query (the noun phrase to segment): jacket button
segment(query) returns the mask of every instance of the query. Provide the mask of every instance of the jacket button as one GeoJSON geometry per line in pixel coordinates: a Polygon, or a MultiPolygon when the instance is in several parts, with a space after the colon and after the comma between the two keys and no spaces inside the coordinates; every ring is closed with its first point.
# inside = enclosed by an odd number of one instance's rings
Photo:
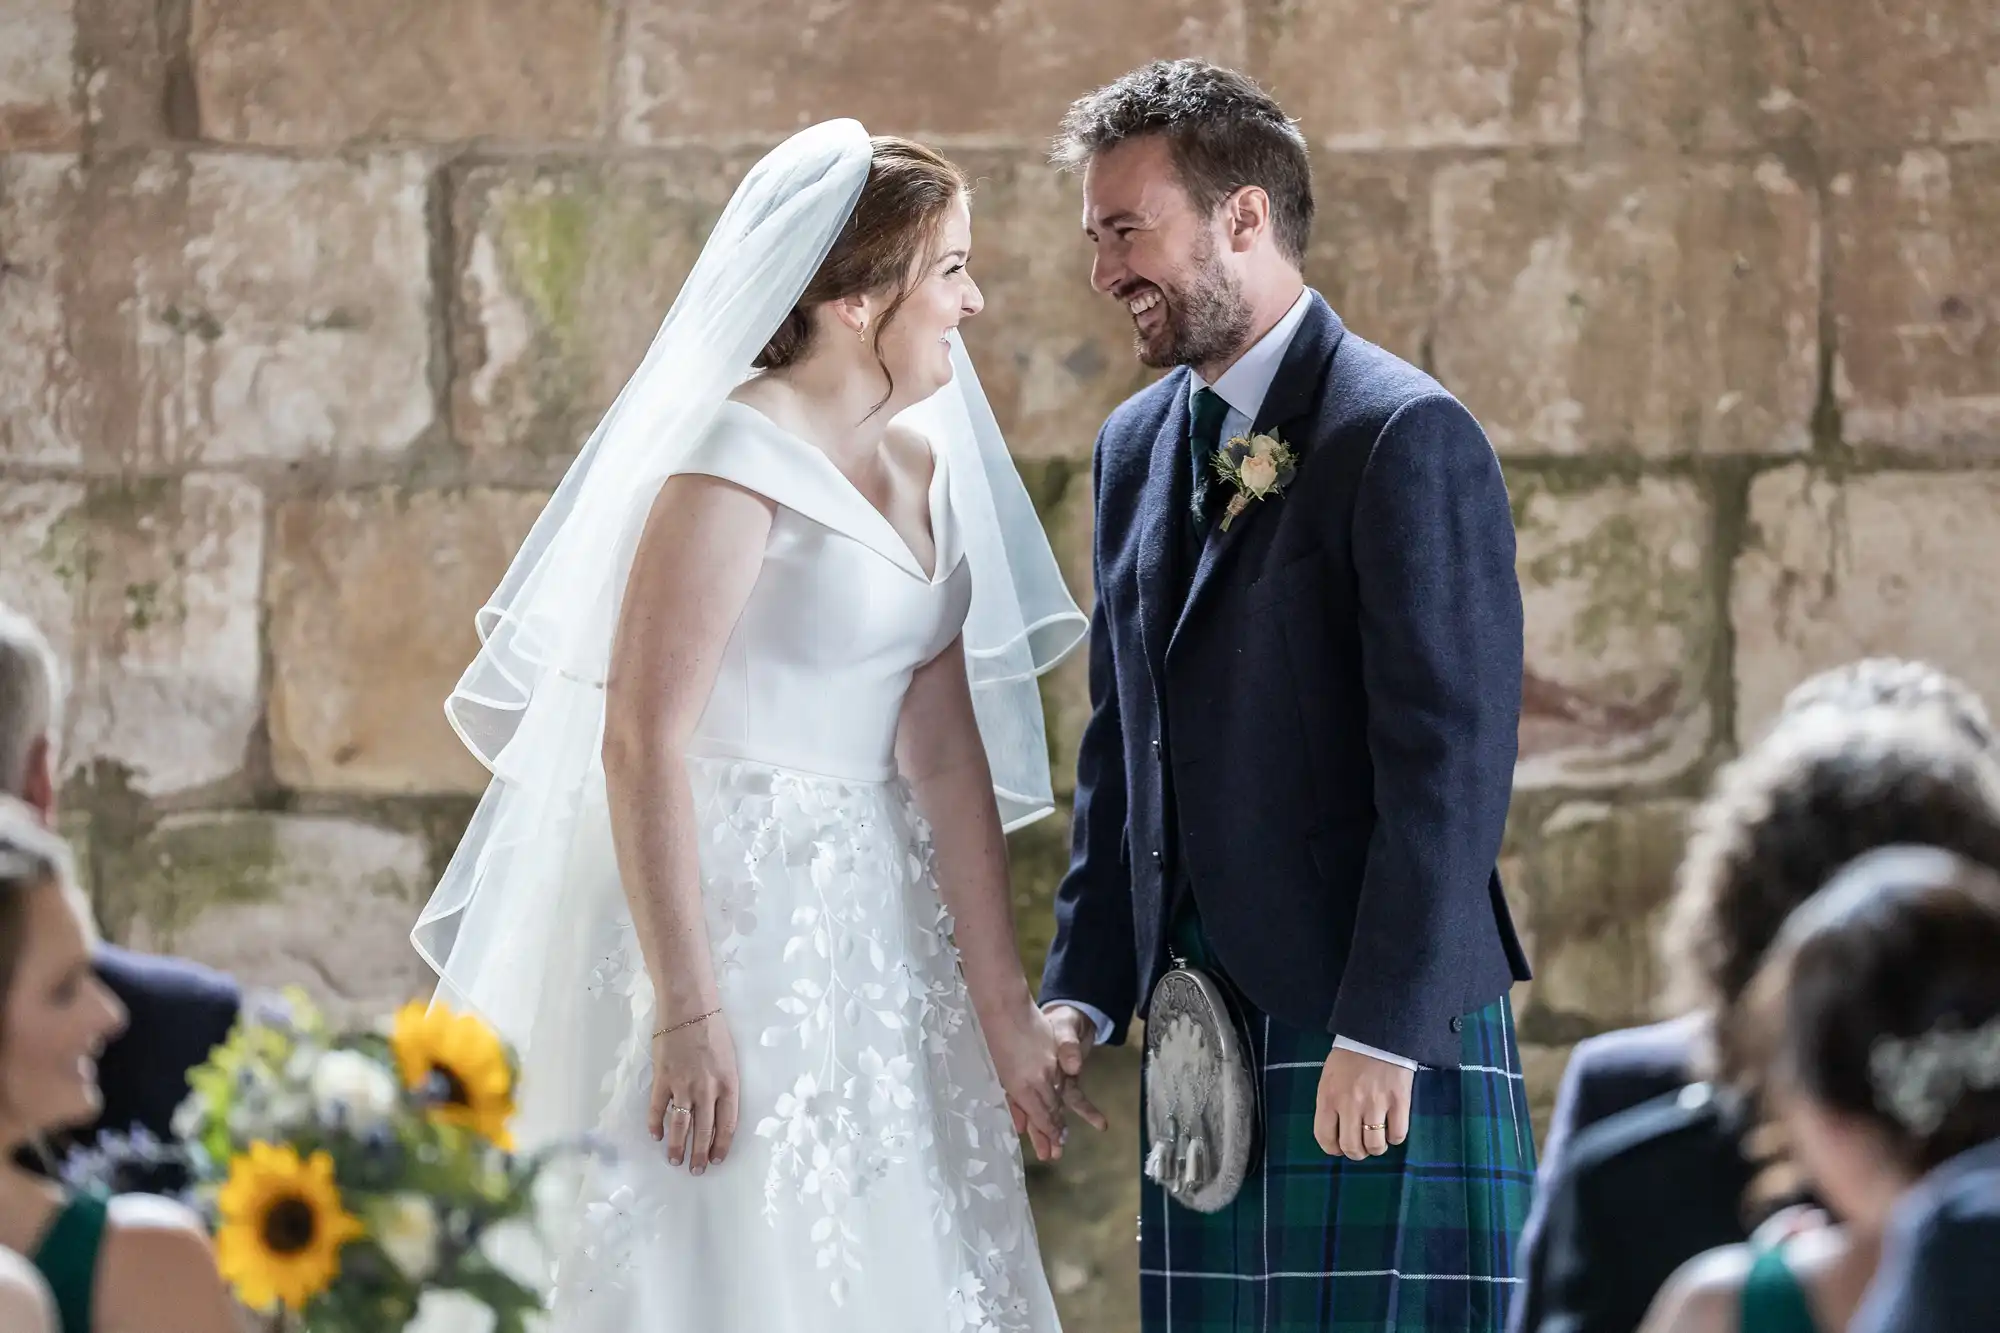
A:
{"type": "Polygon", "coordinates": [[[1151,742],[1151,749],[1156,756],[1160,754],[1161,750],[1161,742],[1156,739],[1151,742]]]}
{"type": "Polygon", "coordinates": [[[1450,1030],[1455,1033],[1461,1032],[1463,1028],[1463,1018],[1458,1016],[1453,1016],[1449,1021],[1450,1030]]]}
{"type": "Polygon", "coordinates": [[[1150,853],[1151,859],[1155,862],[1159,862],[1161,858],[1161,854],[1159,850],[1154,850],[1150,853]]]}

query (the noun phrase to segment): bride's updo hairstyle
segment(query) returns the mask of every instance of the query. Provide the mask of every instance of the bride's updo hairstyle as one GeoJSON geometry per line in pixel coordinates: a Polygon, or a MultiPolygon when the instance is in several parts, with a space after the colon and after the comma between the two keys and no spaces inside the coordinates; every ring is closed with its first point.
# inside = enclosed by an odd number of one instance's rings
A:
{"type": "Polygon", "coordinates": [[[900,309],[954,202],[969,189],[965,176],[953,163],[923,145],[898,137],[873,136],[870,171],[852,213],[801,298],[752,364],[759,370],[780,369],[799,361],[811,350],[814,334],[811,310],[829,301],[874,292],[897,292],[876,328],[886,326],[900,309]]]}

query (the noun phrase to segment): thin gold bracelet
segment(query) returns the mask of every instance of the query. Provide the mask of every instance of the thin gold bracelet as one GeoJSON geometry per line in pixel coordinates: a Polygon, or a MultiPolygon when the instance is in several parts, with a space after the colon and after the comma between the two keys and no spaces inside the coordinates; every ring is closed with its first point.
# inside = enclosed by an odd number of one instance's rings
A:
{"type": "Polygon", "coordinates": [[[665,1028],[656,1031],[653,1035],[655,1039],[716,1016],[722,1012],[719,1007],[702,1014],[665,1028]]]}

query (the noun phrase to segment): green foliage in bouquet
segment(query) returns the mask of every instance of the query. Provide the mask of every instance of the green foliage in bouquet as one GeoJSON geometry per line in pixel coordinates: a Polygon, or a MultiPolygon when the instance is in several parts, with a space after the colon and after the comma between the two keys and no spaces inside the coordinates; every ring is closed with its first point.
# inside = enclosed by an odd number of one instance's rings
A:
{"type": "Polygon", "coordinates": [[[413,1002],[376,1030],[335,1031],[294,991],[285,1012],[246,1018],[190,1077],[191,1095],[176,1115],[175,1132],[191,1146],[197,1199],[214,1223],[219,1268],[243,1303],[319,1333],[377,1333],[404,1328],[427,1293],[456,1292],[491,1309],[497,1333],[517,1333],[543,1304],[536,1285],[508,1267],[506,1253],[537,1254],[535,1187],[556,1154],[515,1155],[511,1135],[517,1060],[495,1031],[475,1016],[413,1002]]]}

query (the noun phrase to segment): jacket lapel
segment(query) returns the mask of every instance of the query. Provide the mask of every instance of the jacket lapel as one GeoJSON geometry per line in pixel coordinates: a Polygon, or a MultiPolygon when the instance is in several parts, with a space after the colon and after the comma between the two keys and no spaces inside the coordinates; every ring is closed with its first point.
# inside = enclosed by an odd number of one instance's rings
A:
{"type": "Polygon", "coordinates": [[[1177,474],[1181,472],[1189,423],[1187,373],[1178,369],[1173,375],[1167,411],[1154,442],[1138,511],[1138,587],[1142,637],[1156,686],[1161,682],[1168,639],[1183,609],[1174,591],[1176,524],[1180,519],[1177,503],[1177,474]]]}
{"type": "MultiPolygon", "coordinates": [[[[1316,291],[1289,347],[1252,426],[1252,433],[1284,432],[1309,416],[1317,404],[1331,359],[1345,328],[1316,291]]],[[[1208,530],[1200,559],[1167,647],[1170,651],[1240,542],[1243,532],[1259,519],[1259,510],[1287,502],[1282,495],[1251,503],[1224,532],[1219,514],[1208,530]]],[[[1308,445],[1301,432],[1289,432],[1286,438],[1303,467],[1308,445]]]]}

